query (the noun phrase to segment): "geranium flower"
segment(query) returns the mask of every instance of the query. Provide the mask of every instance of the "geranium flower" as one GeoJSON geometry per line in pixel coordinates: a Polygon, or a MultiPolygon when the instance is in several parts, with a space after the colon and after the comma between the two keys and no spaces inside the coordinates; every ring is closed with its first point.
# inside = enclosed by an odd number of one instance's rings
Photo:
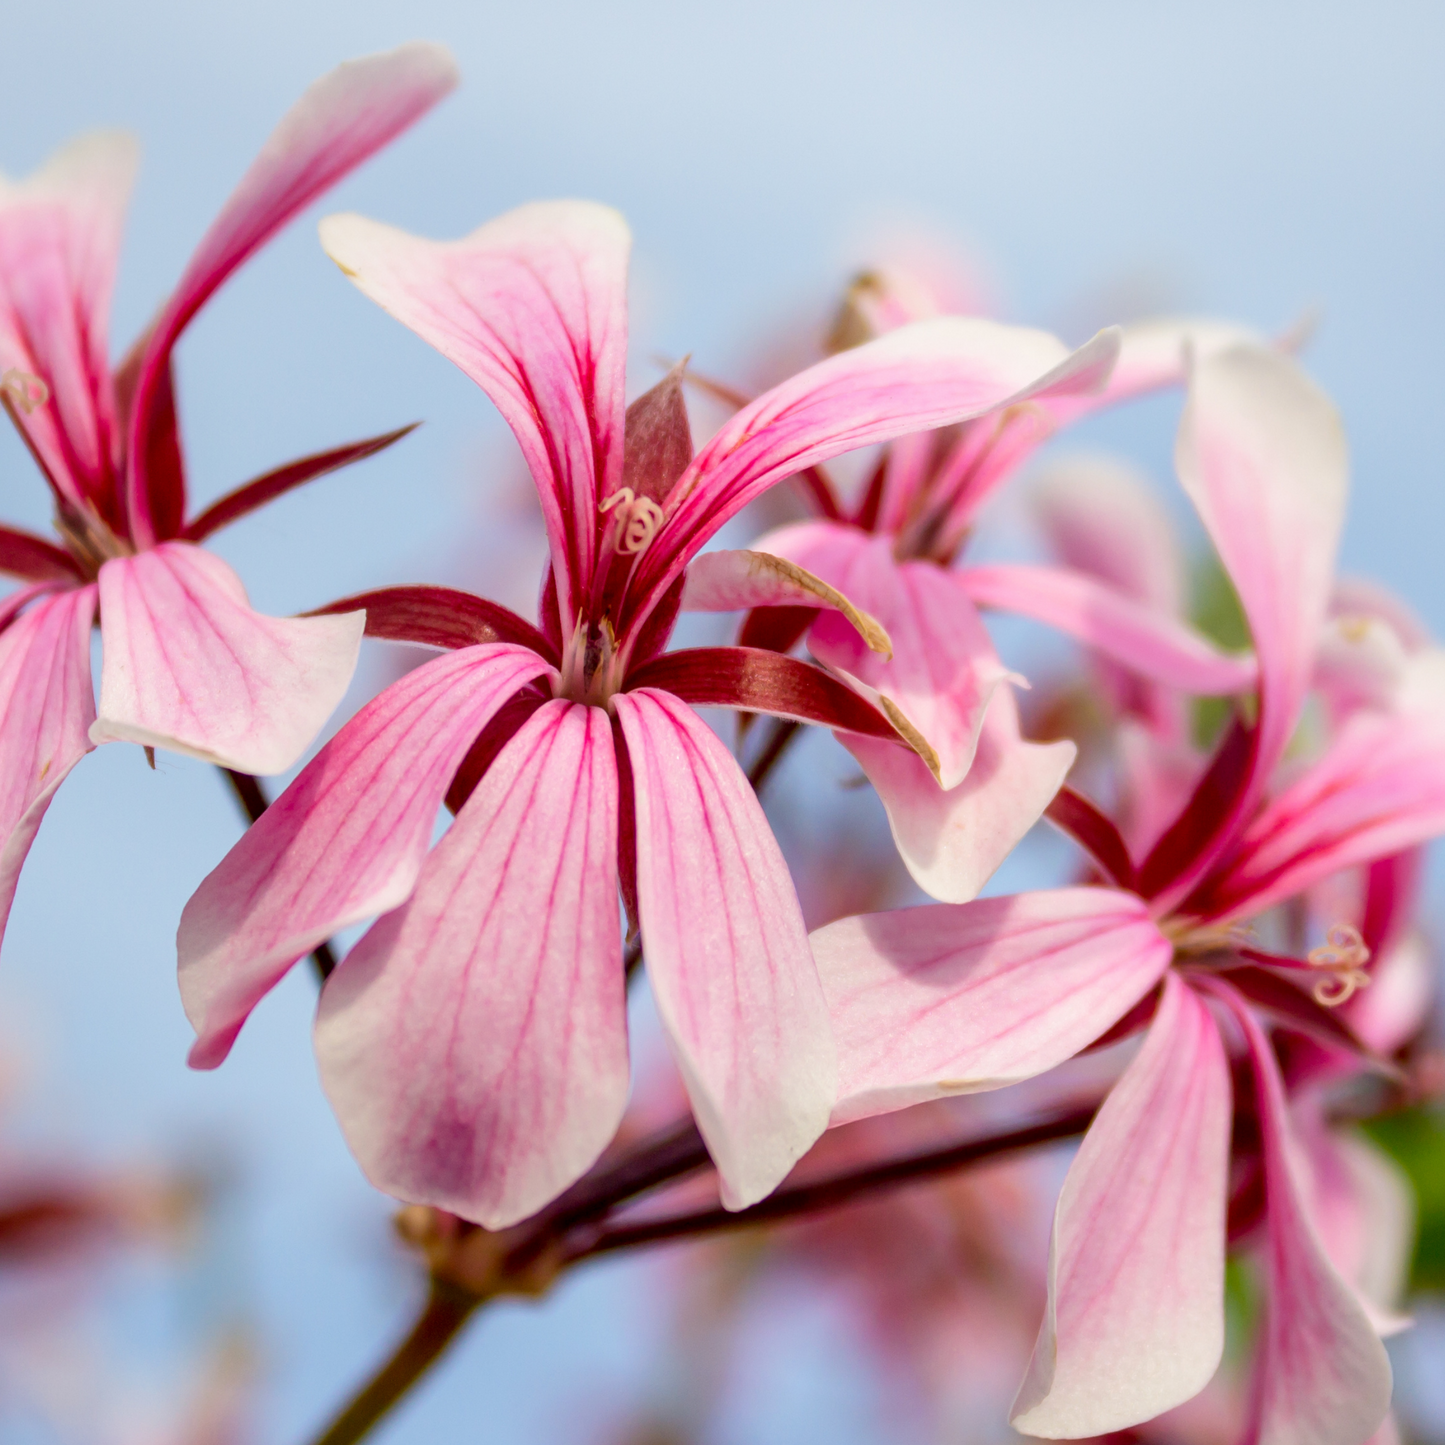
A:
{"type": "MultiPolygon", "coordinates": [[[[366,293],[459,365],[491,396],[516,435],[538,488],[552,552],[536,627],[483,598],[425,588],[392,590],[337,605],[367,607],[371,632],[456,648],[387,689],[341,731],[196,892],[179,933],[182,997],[199,1034],[192,1063],[219,1064],[255,1002],[322,937],[382,913],[324,988],[315,1033],[323,1081],[352,1149],[378,1188],[498,1228],[532,1213],[584,1171],[614,1134],[629,1092],[619,888],[640,928],[651,985],[729,1204],[739,1208],[771,1190],[825,1126],[835,1091],[835,1061],[827,1011],[787,869],[754,795],[730,753],[692,708],[706,704],[775,714],[896,741],[909,722],[813,666],[766,651],[718,647],[664,654],[691,559],[725,521],[769,486],[822,458],[909,431],[983,414],[1022,395],[1096,384],[1113,354],[1109,335],[1073,355],[1045,334],[952,318],[904,330],[800,373],[741,410],[694,457],[677,375],[625,409],[627,226],[611,209],[565,201],[522,207],[452,244],[422,240],[354,216],[327,220],[326,249],[366,293]],[[437,848],[427,851],[444,794],[458,815],[437,848]]],[[[694,607],[803,600],[837,609],[878,648],[888,644],[877,625],[803,570],[756,553],[728,553],[694,607]]]]}
{"type": "Polygon", "coordinates": [[[1259,658],[1258,716],[1234,723],[1186,804],[1137,865],[1116,827],[1084,798],[1066,791],[1052,814],[1082,842],[1110,887],[1073,888],[846,919],[812,935],[840,1046],[839,1122],[942,1095],[991,1088],[1042,1072],[1100,1038],[1124,1036],[1153,1015],[1143,1044],[1096,1117],[1068,1174],[1056,1213],[1047,1314],[1013,1417],[1017,1429],[1053,1438],[1106,1434],[1155,1416],[1197,1393],[1215,1372],[1223,1342],[1223,1275],[1233,1112],[1244,1162],[1261,1170],[1269,1292],[1252,1407],[1252,1441],[1361,1445],[1388,1408],[1391,1372],[1369,1312],[1326,1253],[1277,1061],[1261,1020],[1272,1018],[1358,1058],[1362,1049],[1331,1008],[1368,980],[1369,951],[1357,930],[1341,924],[1305,959],[1265,950],[1243,925],[1336,873],[1400,853],[1445,829],[1445,693],[1439,652],[1416,656],[1391,707],[1355,710],[1312,764],[1280,767],[1312,681],[1347,488],[1344,443],[1331,406],[1287,358],[1243,346],[1198,361],[1176,453],[1179,473],[1239,594],[1259,658]],[[1254,1098],[1232,1095],[1227,1037],[1243,1044],[1254,1098]]]}
{"type": "MultiPolygon", "coordinates": [[[[1001,664],[978,613],[981,605],[1046,621],[1127,666],[1133,674],[1199,693],[1233,694],[1253,684],[1253,659],[1222,654],[1176,617],[1110,582],[1070,569],[1012,565],[956,566],[958,555],[982,506],[1056,430],[1090,412],[1180,380],[1187,347],[1205,352],[1242,338],[1239,329],[1203,321],[1159,321],[1123,328],[1118,361],[1105,386],[1091,392],[1029,397],[953,431],[905,436],[888,448],[854,510],[846,511],[817,472],[808,496],[823,516],[766,533],[753,547],[801,565],[838,588],[880,621],[894,642],[891,657],[870,656],[828,615],[802,609],[754,614],[745,621],[739,640],[786,651],[806,630],[809,652],[830,667],[856,676],[905,711],[934,750],[933,757],[911,756],[859,737],[845,740],[884,802],[898,850],[916,882],[933,896],[956,903],[971,899],[1053,799],[1075,759],[1071,743],[1036,744],[1023,740],[1011,687],[1024,681],[1001,664]]],[[[940,310],[940,282],[896,266],[865,275],[853,286],[834,340],[855,342],[940,310]]]]}
{"type": "Polygon", "coordinates": [[[109,364],[107,316],[135,155],[129,137],[103,133],[78,139],[23,183],[0,182],[0,397],[52,491],[61,545],[13,528],[0,528],[0,569],[26,583],[0,605],[0,932],[26,855],[55,790],[76,762],[98,742],[125,740],[185,753],[250,773],[281,773],[293,764],[340,700],[355,669],[363,618],[275,619],[251,611],[241,582],[226,564],[197,545],[213,531],[296,485],[389,445],[401,432],[293,462],[238,489],[189,521],[171,372],[171,352],[188,323],[223,282],[291,217],[430,108],[455,82],[454,64],[440,47],[416,44],[344,65],[315,84],[281,123],[205,237],[160,315],[113,374],[109,364]],[[99,607],[103,655],[98,713],[90,679],[90,634],[99,607]]]}

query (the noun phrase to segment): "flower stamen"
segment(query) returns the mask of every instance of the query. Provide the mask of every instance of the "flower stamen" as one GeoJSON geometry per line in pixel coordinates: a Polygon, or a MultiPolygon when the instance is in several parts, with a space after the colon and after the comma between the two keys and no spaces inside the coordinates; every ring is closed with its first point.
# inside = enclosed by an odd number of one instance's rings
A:
{"type": "Polygon", "coordinates": [[[1348,1000],[1357,990],[1370,984],[1370,975],[1363,969],[1372,956],[1357,927],[1347,923],[1336,923],[1328,929],[1325,943],[1308,952],[1307,960],[1311,967],[1328,970],[1330,976],[1318,980],[1314,986],[1313,995],[1317,1003],[1326,1008],[1338,1007],[1348,1000]]]}
{"type": "Polygon", "coordinates": [[[37,375],[12,367],[0,374],[0,388],[24,414],[29,415],[49,401],[51,393],[48,384],[37,375]]]}
{"type": "Polygon", "coordinates": [[[659,504],[647,497],[637,497],[631,488],[624,486],[599,504],[599,510],[604,514],[616,508],[617,526],[614,545],[616,551],[625,555],[640,554],[651,544],[664,520],[663,510],[659,504]]]}

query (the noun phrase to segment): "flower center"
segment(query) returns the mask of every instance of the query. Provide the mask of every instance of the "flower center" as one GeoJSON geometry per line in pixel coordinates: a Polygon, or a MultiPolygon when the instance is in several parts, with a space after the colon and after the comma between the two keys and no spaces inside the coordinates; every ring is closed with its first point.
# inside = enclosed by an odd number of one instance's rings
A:
{"type": "Polygon", "coordinates": [[[619,651],[616,637],[608,617],[592,623],[580,615],[571,637],[565,646],[559,680],[554,689],[554,695],[587,705],[605,706],[612,695],[620,690],[623,659],[619,651]]]}
{"type": "Polygon", "coordinates": [[[599,511],[605,514],[615,510],[616,527],[612,546],[617,553],[629,555],[640,554],[651,544],[664,520],[663,509],[656,501],[644,496],[636,496],[631,488],[624,486],[599,504],[599,511]]]}

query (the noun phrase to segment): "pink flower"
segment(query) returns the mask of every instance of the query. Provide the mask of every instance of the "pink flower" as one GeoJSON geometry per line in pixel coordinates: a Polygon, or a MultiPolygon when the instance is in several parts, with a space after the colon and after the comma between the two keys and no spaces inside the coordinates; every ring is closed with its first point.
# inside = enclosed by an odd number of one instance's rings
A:
{"type": "MultiPolygon", "coordinates": [[[[1024,681],[1002,667],[978,614],[978,606],[997,607],[1049,622],[1144,675],[1193,692],[1231,694],[1252,684],[1253,659],[1225,656],[1151,599],[1077,570],[1009,565],[953,567],[982,504],[1061,426],[1098,408],[1180,380],[1185,347],[1215,350],[1244,333],[1209,322],[1157,322],[1126,328],[1119,337],[1116,363],[1109,369],[1112,350],[1079,353],[1075,366],[1092,368],[1091,383],[1045,389],[950,433],[912,434],[892,443],[853,514],[846,515],[821,478],[811,494],[825,516],[768,533],[755,548],[791,559],[833,584],[881,622],[894,642],[892,657],[869,656],[829,614],[759,614],[746,621],[740,640],[787,650],[806,629],[809,649],[825,665],[856,676],[902,708],[935,751],[926,761],[857,737],[846,741],[883,800],[897,846],[914,879],[933,896],[956,903],[971,900],[1056,794],[1076,756],[1069,741],[1040,745],[1023,740],[1010,686],[1024,681]]],[[[866,276],[854,288],[839,334],[855,338],[937,312],[940,283],[898,269],[866,276]]]]}
{"type": "Polygon", "coordinates": [[[427,242],[352,215],[323,223],[325,248],[365,292],[455,362],[491,396],[516,434],[538,488],[552,552],[536,628],[492,602],[440,589],[398,589],[337,605],[366,605],[370,632],[455,648],[385,691],[346,726],[196,892],[178,933],[183,1000],[199,1034],[192,1063],[219,1064],[255,1002],[322,937],[382,913],[323,990],[315,1036],[324,1084],[353,1150],[377,1187],[498,1228],[534,1212],[587,1168],[614,1134],[628,1094],[628,1064],[618,888],[640,926],[653,993],[731,1207],[768,1193],[825,1127],[837,1083],[828,1013],[787,869],[749,784],[694,705],[762,711],[888,740],[908,724],[810,664],[748,648],[662,652],[678,609],[803,600],[837,609],[878,648],[888,644],[878,627],[807,572],[756,553],[725,553],[688,601],[687,565],[716,529],[768,486],[823,458],[908,431],[984,414],[1045,383],[1067,355],[1052,337],[950,318],[901,331],[794,376],[742,410],[694,457],[677,375],[625,409],[627,227],[614,211],[592,204],[526,205],[454,243],[427,242]],[[439,846],[427,852],[444,795],[458,814],[439,846]]]}
{"type": "Polygon", "coordinates": [[[296,213],[431,107],[455,83],[454,67],[444,50],[418,44],[342,66],[313,86],[279,126],[196,251],[175,292],[114,375],[108,361],[107,316],[135,150],[126,136],[99,134],[77,140],[22,184],[0,183],[0,397],[52,489],[61,546],[24,532],[0,527],[0,568],[27,584],[0,603],[0,931],[9,910],[21,866],[55,789],[94,743],[123,740],[172,749],[251,773],[280,773],[292,765],[339,702],[355,668],[363,618],[273,619],[250,610],[242,584],[228,566],[196,545],[214,530],[293,486],[387,446],[399,433],[295,462],[250,482],[187,523],[184,475],[172,386],[171,351],[187,324],[225,279],[296,213]],[[104,656],[98,716],[90,679],[90,633],[99,606],[104,656]]]}
{"type": "Polygon", "coordinates": [[[1390,708],[1354,711],[1316,761],[1296,770],[1279,767],[1309,689],[1327,611],[1346,488],[1345,447],[1331,406],[1289,360],[1260,348],[1235,347],[1198,361],[1176,453],[1179,473],[1239,594],[1259,656],[1258,718],[1234,723],[1189,800],[1138,864],[1112,823],[1082,797],[1065,791],[1051,814],[1083,844],[1112,886],[1068,889],[847,919],[812,935],[839,1042],[839,1122],[943,1095],[996,1087],[1048,1069],[1102,1036],[1120,1037],[1152,1018],[1142,1046],[1098,1114],[1067,1176],[1055,1219],[1048,1309],[1013,1418],[1019,1430],[1052,1438],[1104,1434],[1148,1419],[1195,1395],[1215,1372],[1223,1342],[1223,1274],[1233,1111],[1241,1165],[1261,1171],[1269,1294],[1253,1401],[1252,1441],[1361,1445],[1386,1414],[1391,1374],[1370,1313],[1321,1236],[1325,1227],[1287,1106],[1285,1086],[1261,1017],[1360,1058],[1362,1048],[1330,1009],[1367,979],[1368,950],[1355,930],[1341,926],[1305,960],[1264,950],[1241,924],[1339,872],[1399,853],[1445,830],[1445,702],[1437,654],[1421,657],[1390,708]],[[1227,1039],[1243,1049],[1253,1097],[1233,1098],[1227,1039]]]}

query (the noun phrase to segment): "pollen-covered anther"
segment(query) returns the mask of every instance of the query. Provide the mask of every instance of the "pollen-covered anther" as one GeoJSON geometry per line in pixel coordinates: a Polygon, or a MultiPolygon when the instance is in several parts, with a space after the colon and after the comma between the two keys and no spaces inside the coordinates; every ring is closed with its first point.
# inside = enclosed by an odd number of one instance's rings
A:
{"type": "Polygon", "coordinates": [[[1363,967],[1370,961],[1371,953],[1357,928],[1347,923],[1336,923],[1326,933],[1326,942],[1308,952],[1307,960],[1311,967],[1329,971],[1330,976],[1317,980],[1313,990],[1314,1000],[1325,1007],[1339,1007],[1360,988],[1368,986],[1371,977],[1363,967]]]}
{"type": "Polygon", "coordinates": [[[24,414],[28,415],[50,400],[49,385],[39,376],[16,368],[9,368],[0,374],[0,388],[24,414]]]}
{"type": "Polygon", "coordinates": [[[614,544],[617,552],[630,555],[640,553],[650,545],[664,521],[663,509],[651,498],[635,496],[630,487],[623,487],[600,503],[599,510],[604,514],[616,509],[617,527],[614,544]]]}

